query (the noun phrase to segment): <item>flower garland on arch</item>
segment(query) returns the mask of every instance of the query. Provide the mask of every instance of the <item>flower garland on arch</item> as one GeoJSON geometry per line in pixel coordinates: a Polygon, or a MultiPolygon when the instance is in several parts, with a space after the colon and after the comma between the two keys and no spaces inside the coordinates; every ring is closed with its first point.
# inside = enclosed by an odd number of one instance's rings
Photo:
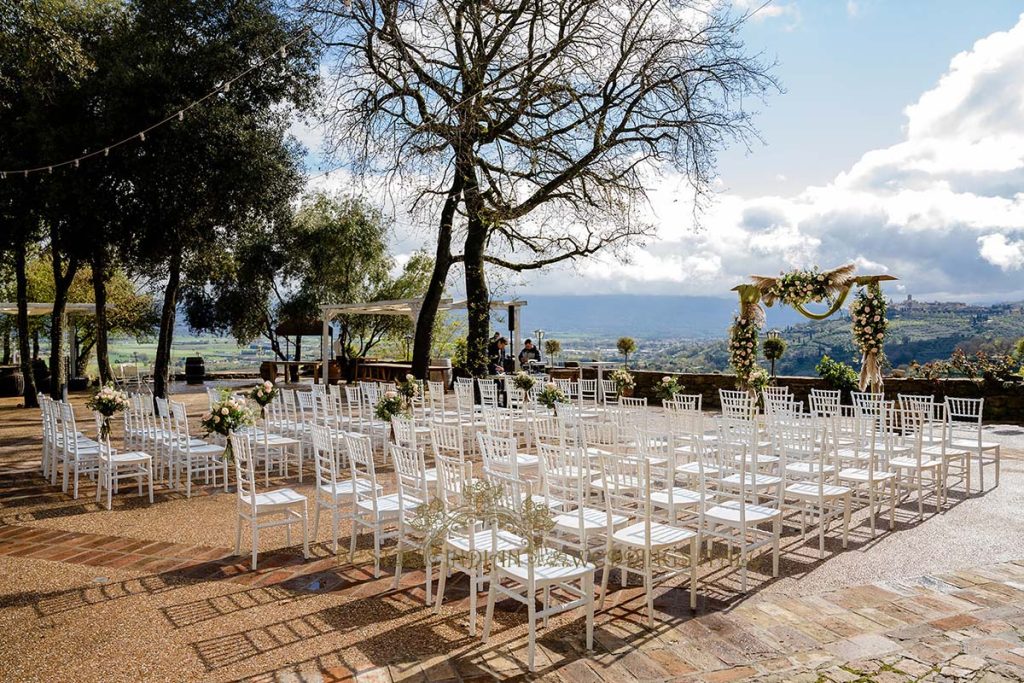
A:
{"type": "Polygon", "coordinates": [[[874,389],[881,387],[882,383],[880,359],[884,356],[883,348],[888,326],[886,315],[887,305],[877,280],[860,289],[850,309],[854,342],[862,355],[862,365],[859,382],[862,391],[870,385],[874,389]]]}
{"type": "Polygon", "coordinates": [[[752,280],[766,306],[772,306],[776,301],[797,309],[808,303],[834,302],[849,286],[853,280],[854,266],[850,264],[828,271],[821,271],[818,267],[808,270],[794,270],[782,273],[777,277],[752,276],[752,280]]]}

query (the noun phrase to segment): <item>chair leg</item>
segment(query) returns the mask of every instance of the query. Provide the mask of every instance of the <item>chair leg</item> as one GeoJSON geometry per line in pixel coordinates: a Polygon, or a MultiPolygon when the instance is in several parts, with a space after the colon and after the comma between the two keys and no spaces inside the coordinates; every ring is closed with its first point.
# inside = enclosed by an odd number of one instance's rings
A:
{"type": "Polygon", "coordinates": [[[583,591],[586,598],[586,647],[587,651],[593,651],[594,613],[593,582],[593,571],[586,573],[583,580],[583,591]]]}
{"type": "Polygon", "coordinates": [[[336,556],[338,552],[338,531],[340,511],[336,506],[333,506],[331,511],[332,533],[332,551],[336,556]]]}
{"type": "Polygon", "coordinates": [[[308,502],[303,500],[302,521],[303,547],[303,555],[304,559],[308,559],[309,555],[308,515],[308,502]]]}
{"type": "MultiPolygon", "coordinates": [[[[434,613],[439,615],[446,587],[446,582],[449,570],[448,567],[447,552],[445,548],[442,551],[439,570],[440,574],[438,587],[434,605],[434,613]]],[[[470,626],[470,635],[475,635],[475,600],[473,594],[473,581],[471,576],[470,583],[471,603],[470,626]]]]}
{"type": "Polygon", "coordinates": [[[528,668],[530,672],[535,672],[535,655],[537,626],[536,621],[536,607],[535,592],[536,588],[534,584],[529,584],[527,588],[528,628],[528,668]]]}
{"type": "Polygon", "coordinates": [[[240,515],[236,515],[236,527],[235,548],[234,553],[236,556],[240,554],[240,547],[242,528],[242,519],[240,515]]]}
{"type": "Polygon", "coordinates": [[[482,641],[485,645],[488,642],[492,624],[495,600],[496,598],[496,583],[498,579],[496,570],[492,567],[489,579],[489,586],[487,604],[483,631],[482,636],[482,641]]]}
{"type": "MultiPolygon", "coordinates": [[[[314,543],[319,537],[319,526],[322,504],[318,497],[315,503],[315,507],[313,529],[313,533],[314,543]]],[[[333,517],[333,510],[332,515],[333,517]]],[[[335,551],[336,553],[336,546],[335,551]]]]}
{"type": "Polygon", "coordinates": [[[690,608],[695,611],[697,607],[697,587],[700,545],[698,536],[694,536],[691,540],[690,557],[690,608]]]}
{"type": "Polygon", "coordinates": [[[848,548],[850,524],[852,501],[852,493],[847,493],[843,500],[844,509],[843,514],[844,525],[843,532],[843,550],[848,548]]]}
{"type": "MultiPolygon", "coordinates": [[[[470,635],[476,636],[477,609],[478,609],[477,603],[479,587],[477,583],[477,574],[474,566],[469,573],[469,592],[470,604],[469,611],[470,635]]],[[[442,596],[441,590],[445,580],[443,571],[442,570],[441,581],[437,598],[439,604],[442,596]]]]}
{"type": "Polygon", "coordinates": [[[257,567],[258,545],[258,526],[255,519],[251,521],[252,535],[251,569],[255,571],[257,567]]]}

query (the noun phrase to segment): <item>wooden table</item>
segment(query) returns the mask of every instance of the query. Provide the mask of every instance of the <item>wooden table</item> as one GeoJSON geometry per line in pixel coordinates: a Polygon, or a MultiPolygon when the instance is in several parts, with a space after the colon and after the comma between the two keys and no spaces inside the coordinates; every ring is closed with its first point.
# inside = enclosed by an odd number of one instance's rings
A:
{"type": "MultiPolygon", "coordinates": [[[[375,381],[392,382],[399,381],[412,371],[412,363],[375,361],[376,362],[360,362],[357,367],[357,378],[375,381]]],[[[434,381],[442,381],[447,384],[448,379],[447,374],[451,372],[451,367],[446,365],[430,365],[428,369],[428,377],[434,381]]]]}

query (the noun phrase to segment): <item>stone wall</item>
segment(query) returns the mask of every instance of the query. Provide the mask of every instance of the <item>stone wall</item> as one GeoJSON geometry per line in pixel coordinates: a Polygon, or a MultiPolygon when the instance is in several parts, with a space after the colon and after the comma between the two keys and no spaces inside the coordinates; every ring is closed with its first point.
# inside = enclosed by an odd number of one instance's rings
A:
{"type": "MultiPolygon", "coordinates": [[[[934,380],[903,378],[886,378],[884,390],[888,399],[896,400],[898,394],[915,394],[934,395],[937,401],[943,401],[946,397],[985,398],[985,411],[984,420],[988,421],[1024,424],[1024,384],[1018,383],[1008,386],[998,382],[977,382],[966,379],[946,379],[934,380]]],[[[735,377],[731,375],[712,374],[669,373],[649,371],[632,371],[636,382],[634,396],[647,397],[651,405],[661,402],[655,395],[655,385],[666,375],[676,376],[685,388],[683,393],[703,395],[703,408],[716,411],[719,407],[719,389],[735,389],[735,377]]],[[[791,376],[778,376],[777,384],[789,387],[796,398],[805,402],[812,388],[828,389],[820,378],[791,376]]],[[[577,378],[580,370],[556,368],[550,372],[554,377],[577,378]]],[[[596,378],[596,371],[584,368],[583,373],[586,378],[596,378]]],[[[848,402],[850,397],[843,397],[848,402]]]]}

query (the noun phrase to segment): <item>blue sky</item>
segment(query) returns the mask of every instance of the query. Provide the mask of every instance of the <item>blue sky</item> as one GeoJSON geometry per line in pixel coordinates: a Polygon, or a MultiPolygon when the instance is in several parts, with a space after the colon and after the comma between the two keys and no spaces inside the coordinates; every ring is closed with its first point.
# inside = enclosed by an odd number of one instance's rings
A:
{"type": "MultiPolygon", "coordinates": [[[[1024,2],[949,0],[773,0],[745,25],[742,36],[750,49],[778,62],[775,74],[785,91],[756,104],[755,123],[765,142],[725,150],[720,156],[714,201],[701,213],[701,226],[695,226],[685,179],[667,170],[650,177],[648,219],[658,227],[656,238],[620,253],[519,277],[493,271],[491,280],[502,295],[632,293],[732,297],[730,289],[751,274],[774,274],[791,268],[856,263],[861,273],[889,273],[900,279],[887,290],[899,299],[909,293],[920,299],[983,302],[1024,301],[1024,2]]],[[[430,222],[395,207],[396,228],[392,246],[399,260],[417,248],[434,249],[430,222]]],[[[315,182],[317,186],[352,192],[351,179],[342,174],[315,182]]],[[[738,11],[759,6],[762,0],[732,0],[738,11]]],[[[450,278],[452,293],[458,296],[460,272],[450,278]]],[[[383,197],[378,188],[360,191],[383,197]]]]}
{"type": "Polygon", "coordinates": [[[858,160],[865,151],[894,144],[902,138],[906,120],[902,109],[935,83],[947,69],[952,56],[970,48],[978,39],[1013,26],[1024,9],[1024,2],[994,0],[842,0],[775,0],[768,7],[784,9],[778,14],[752,20],[743,31],[746,46],[778,61],[776,73],[786,92],[771,97],[755,121],[766,144],[755,143],[750,153],[740,147],[728,150],[720,157],[720,170],[727,189],[744,194],[798,192],[808,185],[826,182],[858,160]]]}

